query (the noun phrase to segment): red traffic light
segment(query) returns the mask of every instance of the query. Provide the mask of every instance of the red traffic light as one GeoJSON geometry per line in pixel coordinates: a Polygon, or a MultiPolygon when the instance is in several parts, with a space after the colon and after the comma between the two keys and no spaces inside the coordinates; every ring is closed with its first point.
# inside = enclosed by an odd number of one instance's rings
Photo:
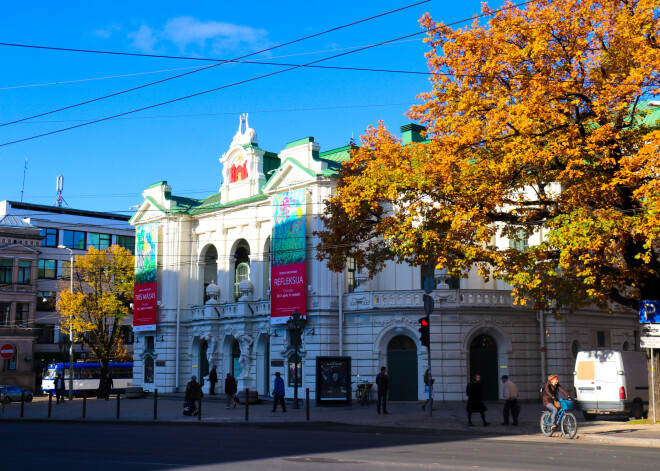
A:
{"type": "Polygon", "coordinates": [[[426,318],[421,318],[419,321],[422,326],[425,327],[429,326],[429,323],[426,318]]]}

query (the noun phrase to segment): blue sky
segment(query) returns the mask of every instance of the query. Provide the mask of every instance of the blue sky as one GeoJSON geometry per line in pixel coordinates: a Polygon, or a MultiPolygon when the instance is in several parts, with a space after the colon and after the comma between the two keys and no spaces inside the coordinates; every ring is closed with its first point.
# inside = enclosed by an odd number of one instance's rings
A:
{"type": "MultiPolygon", "coordinates": [[[[250,125],[257,131],[260,148],[279,153],[288,142],[313,135],[323,151],[342,146],[381,119],[398,134],[399,127],[408,121],[404,114],[419,93],[429,89],[428,77],[419,75],[303,68],[112,120],[0,148],[0,199],[20,200],[25,158],[28,162],[23,201],[51,205],[56,201],[56,177],[64,175],[64,198],[72,208],[129,213],[129,207],[140,202],[143,189],[156,181],[167,180],[177,195],[201,198],[218,191],[222,170],[218,159],[227,149],[238,126],[239,113],[249,112],[250,125]]],[[[415,1],[323,2],[124,1],[5,2],[0,22],[0,43],[221,59],[230,59],[407,5],[415,1]]],[[[210,63],[201,61],[79,53],[0,46],[4,72],[0,76],[0,123],[9,122],[172,76],[210,63]]],[[[0,144],[147,106],[285,68],[271,65],[227,64],[127,94],[20,123],[0,127],[0,144]]],[[[299,64],[420,31],[418,20],[428,10],[435,20],[451,22],[479,13],[480,1],[446,2],[437,0],[397,13],[249,58],[299,64]]],[[[333,59],[321,65],[421,71],[427,71],[424,53],[427,49],[420,37],[333,59]]]]}

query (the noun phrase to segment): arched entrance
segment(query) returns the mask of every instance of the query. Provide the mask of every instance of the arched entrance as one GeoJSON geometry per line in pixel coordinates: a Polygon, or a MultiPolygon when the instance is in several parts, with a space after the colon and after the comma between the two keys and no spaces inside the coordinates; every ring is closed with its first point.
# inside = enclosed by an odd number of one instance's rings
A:
{"type": "Polygon", "coordinates": [[[201,345],[200,351],[199,364],[199,377],[198,379],[201,386],[205,385],[204,384],[204,378],[208,376],[209,372],[209,364],[207,356],[208,347],[208,343],[205,339],[201,345]]]}
{"type": "Polygon", "coordinates": [[[470,381],[475,374],[480,374],[484,400],[498,400],[499,392],[499,388],[498,349],[495,340],[490,335],[482,334],[475,337],[470,344],[470,381]]]}
{"type": "Polygon", "coordinates": [[[395,401],[416,401],[418,398],[418,390],[417,386],[418,382],[417,347],[414,341],[410,338],[404,335],[399,335],[390,340],[387,347],[387,365],[389,380],[389,399],[395,401]]]}

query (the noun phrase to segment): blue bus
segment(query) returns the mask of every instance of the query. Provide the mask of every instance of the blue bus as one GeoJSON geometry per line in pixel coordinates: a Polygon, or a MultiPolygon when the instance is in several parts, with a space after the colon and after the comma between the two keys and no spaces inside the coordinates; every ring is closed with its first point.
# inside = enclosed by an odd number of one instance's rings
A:
{"type": "MultiPolygon", "coordinates": [[[[99,386],[101,370],[101,363],[73,362],[73,394],[85,394],[98,390],[99,386]]],[[[133,362],[111,362],[109,365],[111,378],[113,379],[113,388],[110,393],[125,392],[126,388],[132,386],[133,378],[133,362]]],[[[69,362],[65,363],[52,363],[48,365],[43,376],[41,389],[45,393],[49,394],[54,392],[54,385],[57,375],[61,373],[65,384],[65,395],[69,395],[70,377],[69,362]]]]}

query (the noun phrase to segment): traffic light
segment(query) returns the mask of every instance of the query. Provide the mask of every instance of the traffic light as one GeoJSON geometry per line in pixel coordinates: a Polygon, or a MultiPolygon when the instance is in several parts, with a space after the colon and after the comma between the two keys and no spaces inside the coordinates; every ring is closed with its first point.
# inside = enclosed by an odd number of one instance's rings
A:
{"type": "Polygon", "coordinates": [[[428,348],[430,345],[430,318],[428,315],[419,319],[420,326],[419,330],[420,336],[420,340],[422,345],[428,348]]]}

